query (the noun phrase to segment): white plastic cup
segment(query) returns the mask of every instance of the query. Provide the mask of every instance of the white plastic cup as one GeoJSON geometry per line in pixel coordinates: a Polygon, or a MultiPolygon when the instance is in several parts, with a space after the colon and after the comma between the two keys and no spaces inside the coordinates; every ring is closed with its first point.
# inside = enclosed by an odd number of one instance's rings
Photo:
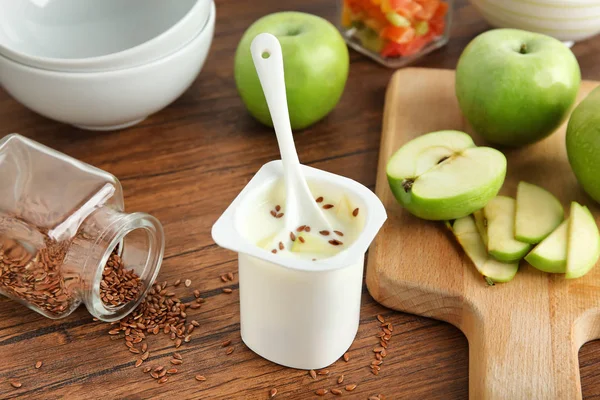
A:
{"type": "Polygon", "coordinates": [[[222,215],[212,228],[212,236],[216,243],[222,247],[238,252],[239,270],[241,335],[244,342],[249,348],[262,357],[278,364],[299,369],[318,369],[330,365],[343,355],[351,345],[357,333],[360,317],[360,306],[365,252],[387,217],[381,201],[367,188],[357,182],[344,177],[302,165],[302,170],[307,180],[326,183],[350,196],[365,216],[365,223],[362,232],[348,248],[330,258],[314,261],[276,255],[255,245],[241,234],[239,227],[244,220],[241,210],[247,212],[246,202],[254,199],[253,193],[282,178],[283,170],[281,161],[274,161],[264,165],[222,215]]]}

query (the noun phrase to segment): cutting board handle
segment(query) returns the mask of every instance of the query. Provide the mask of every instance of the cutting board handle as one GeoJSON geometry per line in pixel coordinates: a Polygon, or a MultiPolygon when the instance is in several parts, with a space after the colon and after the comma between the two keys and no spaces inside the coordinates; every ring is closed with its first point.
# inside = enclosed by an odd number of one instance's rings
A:
{"type": "Polygon", "coordinates": [[[578,358],[578,352],[580,345],[575,342],[572,326],[559,326],[549,323],[542,327],[534,321],[516,318],[511,320],[507,327],[506,320],[496,323],[488,318],[485,323],[479,322],[475,328],[466,330],[469,341],[469,398],[475,400],[565,399],[574,400],[582,398],[578,358]]]}

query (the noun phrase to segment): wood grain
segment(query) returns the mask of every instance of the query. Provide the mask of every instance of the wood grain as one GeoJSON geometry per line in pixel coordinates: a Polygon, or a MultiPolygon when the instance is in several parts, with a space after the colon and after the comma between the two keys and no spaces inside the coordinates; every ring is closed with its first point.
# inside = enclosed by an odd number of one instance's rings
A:
{"type": "MultiPolygon", "coordinates": [[[[205,67],[191,88],[175,103],[133,128],[113,133],[89,133],[45,119],[25,109],[0,89],[0,136],[16,131],[118,176],[124,187],[127,209],[152,213],[164,224],[167,236],[166,255],[159,279],[166,280],[189,277],[208,302],[191,315],[201,323],[190,343],[184,346],[182,372],[164,385],[158,385],[133,366],[136,359],[121,342],[110,341],[105,324],[95,323],[83,308],[64,320],[50,321],[2,297],[0,302],[0,398],[55,399],[125,398],[130,399],[267,399],[270,388],[277,387],[281,399],[309,399],[316,389],[332,386],[338,374],[345,374],[345,382],[359,383],[351,398],[363,399],[381,392],[389,399],[419,398],[436,399],[467,399],[468,390],[468,342],[459,330],[446,323],[384,309],[373,301],[365,289],[358,337],[351,349],[349,363],[340,361],[330,368],[330,375],[314,382],[305,372],[285,369],[257,357],[240,343],[237,289],[230,295],[221,294],[220,273],[237,270],[234,254],[216,247],[210,237],[210,226],[262,164],[279,157],[273,132],[255,122],[247,113],[236,92],[233,76],[233,54],[243,32],[254,20],[268,13],[285,10],[310,12],[335,21],[337,6],[336,1],[264,0],[252,2],[217,0],[218,14],[215,39],[205,67]],[[374,317],[380,312],[394,324],[394,336],[381,373],[375,377],[369,370],[378,324],[374,317]],[[219,346],[224,339],[234,340],[235,352],[226,358],[219,346]],[[9,386],[8,379],[19,378],[24,385],[18,390],[9,386]],[[207,382],[196,382],[193,378],[197,373],[207,376],[207,382]],[[40,371],[33,368],[37,359],[45,361],[40,371]]],[[[351,71],[346,90],[338,107],[323,121],[295,135],[300,158],[306,164],[347,176],[374,189],[385,91],[392,72],[351,51],[351,71]]],[[[459,0],[450,44],[420,61],[418,66],[452,68],[467,42],[488,27],[466,0],[459,0]]],[[[600,344],[587,344],[579,354],[584,398],[600,398],[600,344]]],[[[574,46],[585,78],[600,79],[598,68],[600,39],[593,39],[574,46]]],[[[172,351],[163,337],[150,341],[151,365],[168,362],[172,351]]]]}
{"type": "MultiPolygon", "coordinates": [[[[454,92],[454,71],[433,69],[409,68],[397,72],[392,78],[387,93],[376,192],[387,208],[390,219],[370,249],[366,281],[371,295],[382,304],[391,308],[447,321],[465,333],[470,343],[469,379],[470,397],[476,399],[581,399],[581,392],[577,354],[580,347],[586,342],[600,337],[600,269],[595,269],[581,279],[568,281],[561,275],[545,274],[524,263],[513,282],[489,287],[441,222],[421,221],[399,206],[389,188],[384,168],[392,154],[407,141],[431,131],[453,129],[469,132],[478,144],[485,144],[470,128],[461,113],[454,92]]],[[[525,148],[504,150],[508,163],[508,172],[501,194],[514,196],[518,182],[524,180],[544,187],[556,195],[567,211],[571,200],[588,205],[599,221],[600,213],[597,204],[585,195],[579,187],[568,163],[565,147],[566,123],[557,132],[540,142],[525,148]]],[[[583,81],[578,102],[600,83],[592,81],[583,81]]]]}

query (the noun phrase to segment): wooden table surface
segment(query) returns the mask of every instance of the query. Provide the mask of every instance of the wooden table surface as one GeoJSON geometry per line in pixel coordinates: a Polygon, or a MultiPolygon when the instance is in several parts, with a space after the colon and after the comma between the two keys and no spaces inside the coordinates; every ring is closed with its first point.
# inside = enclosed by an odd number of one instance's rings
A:
{"type": "MultiPolygon", "coordinates": [[[[207,302],[199,310],[191,310],[190,316],[200,322],[189,343],[180,348],[185,361],[167,383],[160,385],[134,366],[135,358],[120,341],[110,340],[107,324],[94,321],[83,307],[63,320],[51,321],[5,298],[0,298],[0,398],[55,399],[121,399],[266,399],[271,388],[277,388],[279,399],[311,399],[318,388],[334,388],[338,375],[345,374],[345,382],[359,385],[353,393],[343,392],[346,398],[366,399],[381,392],[388,399],[422,398],[433,399],[467,399],[468,361],[468,341],[457,329],[445,323],[387,310],[375,303],[364,288],[360,329],[346,362],[340,360],[329,368],[329,373],[314,380],[304,371],[283,368],[260,358],[244,346],[240,339],[237,282],[225,284],[219,278],[220,273],[237,272],[236,255],[216,246],[209,235],[212,224],[263,163],[279,157],[274,133],[249,117],[236,91],[233,76],[233,53],[243,32],[255,19],[274,11],[295,10],[318,14],[333,21],[336,17],[336,3],[330,0],[288,1],[265,0],[249,2],[217,0],[218,14],[215,39],[205,67],[193,86],[172,105],[133,128],[111,133],[89,133],[45,119],[25,109],[0,89],[0,136],[16,131],[116,175],[123,185],[127,210],[148,212],[162,221],[167,236],[165,258],[158,280],[192,279],[192,288],[199,289],[207,302]],[[369,372],[379,325],[374,317],[379,313],[394,324],[394,330],[387,357],[378,377],[369,372]],[[230,339],[236,351],[227,356],[221,342],[230,339]],[[22,382],[21,389],[13,389],[8,381],[14,378],[22,382]],[[206,382],[194,381],[196,373],[206,376],[206,382]],[[233,294],[223,294],[222,287],[233,287],[233,294]],[[37,360],[45,362],[40,370],[33,368],[37,360]]],[[[294,136],[302,163],[353,178],[369,187],[374,188],[385,89],[392,72],[351,51],[351,68],[346,90],[337,108],[324,120],[294,136]]],[[[461,51],[471,38],[489,28],[467,1],[458,1],[451,41],[447,46],[424,59],[416,66],[454,68],[461,51]]],[[[600,342],[586,344],[579,353],[584,399],[600,398],[600,342]]],[[[600,37],[573,46],[585,79],[600,79],[600,37]]],[[[168,365],[174,348],[166,336],[159,335],[148,340],[151,355],[147,365],[168,365]]]]}

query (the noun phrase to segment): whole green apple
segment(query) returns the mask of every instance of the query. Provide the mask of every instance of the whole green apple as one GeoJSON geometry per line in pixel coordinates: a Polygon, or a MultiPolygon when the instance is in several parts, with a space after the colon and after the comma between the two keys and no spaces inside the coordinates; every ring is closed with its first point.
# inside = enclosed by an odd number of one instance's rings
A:
{"type": "Polygon", "coordinates": [[[575,109],[572,114],[567,127],[566,140],[566,146],[568,158],[573,171],[578,181],[585,191],[596,201],[600,203],[600,87],[593,90],[575,109]]]}
{"type": "Polygon", "coordinates": [[[271,118],[258,76],[254,66],[250,50],[251,43],[255,36],[264,32],[273,34],[280,41],[283,57],[287,99],[292,129],[303,129],[323,118],[336,106],[344,90],[349,68],[349,54],[344,40],[336,28],[329,21],[314,15],[298,12],[280,12],[265,16],[252,24],[244,34],[237,48],[235,59],[234,74],[238,91],[249,112],[258,120],[264,124],[272,126],[271,118]]]}
{"type": "Polygon", "coordinates": [[[459,60],[456,70],[456,93],[461,110],[476,132],[490,142],[508,146],[521,146],[538,141],[549,135],[557,129],[565,119],[575,101],[580,83],[580,70],[576,59],[572,52],[560,41],[545,35],[514,29],[497,29],[485,32],[474,39],[464,50],[459,60]]]}

